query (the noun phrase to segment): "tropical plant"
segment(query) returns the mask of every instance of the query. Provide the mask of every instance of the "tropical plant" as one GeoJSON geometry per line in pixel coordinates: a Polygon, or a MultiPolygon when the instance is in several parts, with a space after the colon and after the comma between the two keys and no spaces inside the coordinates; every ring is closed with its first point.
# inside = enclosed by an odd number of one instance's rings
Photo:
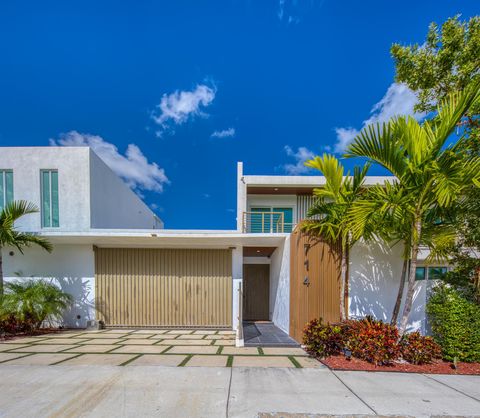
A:
{"type": "Polygon", "coordinates": [[[399,357],[400,352],[399,343],[399,333],[397,327],[368,316],[360,320],[353,320],[349,321],[345,330],[347,337],[348,348],[351,350],[353,356],[372,363],[376,365],[386,365],[391,363],[399,357]]]}
{"type": "MultiPolygon", "coordinates": [[[[411,249],[411,227],[409,218],[404,215],[409,209],[411,196],[405,196],[403,186],[397,182],[386,181],[382,184],[378,184],[369,187],[365,195],[354,203],[347,215],[354,237],[374,237],[384,245],[393,247],[400,243],[403,248],[402,256],[403,261],[396,301],[393,309],[390,323],[396,326],[404,291],[411,249]]],[[[421,236],[421,244],[431,249],[430,260],[436,260],[445,255],[446,249],[456,237],[456,232],[452,223],[451,214],[447,211],[440,213],[437,209],[435,212],[431,211],[426,215],[427,220],[433,217],[434,222],[425,222],[421,236]]]]}
{"type": "Polygon", "coordinates": [[[466,21],[461,21],[459,15],[446,20],[442,25],[431,23],[425,41],[420,45],[416,44],[404,46],[395,43],[391,48],[391,54],[395,62],[396,71],[395,82],[404,83],[418,95],[418,102],[415,107],[417,111],[424,112],[434,111],[438,103],[443,100],[451,93],[466,88],[480,72],[480,16],[475,16],[466,21]]]}
{"type": "Polygon", "coordinates": [[[324,324],[321,318],[311,320],[305,327],[303,331],[303,342],[308,352],[318,357],[323,358],[333,355],[340,354],[345,345],[345,335],[341,325],[324,324]]]}
{"type": "Polygon", "coordinates": [[[399,343],[401,353],[403,360],[407,361],[412,364],[430,364],[436,359],[441,358],[442,353],[441,348],[434,340],[432,337],[426,336],[422,336],[417,330],[415,332],[404,334],[399,343]]]}
{"type": "MultiPolygon", "coordinates": [[[[395,82],[406,84],[419,97],[414,109],[419,112],[433,112],[436,106],[451,93],[463,89],[480,77],[480,16],[471,17],[468,21],[464,20],[459,15],[448,19],[441,25],[434,23],[430,25],[426,38],[421,46],[417,44],[403,46],[395,43],[391,49],[396,69],[395,82]]],[[[454,270],[446,276],[446,281],[462,291],[465,296],[474,299],[480,303],[480,260],[477,255],[480,250],[480,230],[477,226],[480,221],[480,188],[472,187],[465,192],[464,204],[457,206],[454,218],[454,227],[457,233],[456,243],[450,248],[448,256],[450,263],[455,266],[454,270]]],[[[480,156],[480,103],[469,108],[462,123],[465,134],[464,148],[467,153],[480,156]]]]}
{"type": "Polygon", "coordinates": [[[365,192],[363,184],[369,167],[366,163],[362,169],[355,167],[352,177],[348,171],[344,178],[344,168],[337,158],[331,155],[323,154],[305,162],[306,166],[319,170],[325,177],[326,183],[324,187],[314,189],[313,193],[316,198],[314,203],[307,213],[308,219],[301,224],[301,231],[318,236],[332,244],[341,243],[341,278],[340,301],[340,319],[344,321],[347,317],[345,306],[345,291],[347,282],[349,251],[358,238],[351,233],[351,226],[346,215],[356,200],[360,198],[365,192]]]}
{"type": "Polygon", "coordinates": [[[24,329],[28,331],[40,328],[43,323],[47,322],[51,323],[56,320],[59,320],[72,301],[72,297],[53,284],[44,279],[28,279],[26,280],[18,280],[6,283],[5,288],[5,292],[2,298],[0,310],[3,312],[3,316],[12,317],[22,324],[24,329]]]}
{"type": "Polygon", "coordinates": [[[0,212],[0,297],[3,293],[4,284],[3,281],[3,277],[2,248],[8,246],[16,248],[23,254],[23,247],[28,247],[32,245],[37,245],[43,248],[48,252],[52,252],[52,245],[45,239],[35,234],[27,232],[19,231],[15,228],[15,222],[26,215],[38,212],[38,209],[35,205],[22,200],[14,201],[6,205],[0,212]]]}
{"type": "Polygon", "coordinates": [[[427,303],[427,312],[431,324],[433,336],[442,349],[443,356],[446,360],[455,361],[477,362],[480,361],[480,305],[465,298],[463,294],[449,285],[442,284],[435,287],[427,303]]]}
{"type": "MultiPolygon", "coordinates": [[[[436,116],[421,123],[410,117],[402,117],[394,118],[387,123],[370,125],[363,129],[348,148],[346,156],[366,158],[370,162],[379,164],[388,170],[396,177],[398,197],[402,202],[401,209],[403,219],[409,226],[408,241],[408,256],[409,264],[407,293],[400,325],[400,333],[405,332],[412,307],[418,254],[421,243],[430,241],[431,248],[438,249],[437,254],[441,253],[441,249],[446,247],[445,241],[452,238],[452,234],[446,234],[439,245],[435,245],[431,231],[436,224],[440,224],[446,212],[464,199],[464,193],[474,185],[480,185],[480,157],[465,154],[462,150],[465,139],[464,135],[448,146],[448,141],[462,117],[480,98],[480,80],[473,83],[462,92],[453,93],[438,107],[436,116]]],[[[373,205],[364,198],[350,213],[348,224],[366,224],[364,209],[373,205]]]]}

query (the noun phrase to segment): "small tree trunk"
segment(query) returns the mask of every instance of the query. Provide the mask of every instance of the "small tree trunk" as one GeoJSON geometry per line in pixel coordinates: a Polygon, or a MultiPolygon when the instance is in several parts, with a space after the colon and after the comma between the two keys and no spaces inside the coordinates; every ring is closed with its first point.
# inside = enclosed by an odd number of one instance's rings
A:
{"type": "Polygon", "coordinates": [[[0,245],[0,295],[1,297],[4,293],[4,289],[3,272],[3,263],[2,252],[2,248],[0,245]]]}
{"type": "Polygon", "coordinates": [[[340,300],[340,320],[342,321],[346,320],[345,299],[345,289],[347,278],[347,261],[348,257],[347,250],[347,245],[342,242],[341,261],[341,277],[340,300]]]}
{"type": "Polygon", "coordinates": [[[408,264],[408,259],[404,259],[403,264],[402,270],[397,297],[392,314],[391,323],[391,325],[395,325],[397,324],[398,316],[399,313],[404,291],[407,272],[408,264]]]}
{"type": "Polygon", "coordinates": [[[412,308],[413,302],[414,291],[416,270],[417,264],[417,260],[419,249],[419,242],[421,231],[421,221],[417,219],[414,225],[416,236],[414,235],[411,251],[410,270],[409,268],[408,284],[407,293],[404,307],[401,321],[399,331],[401,336],[405,333],[407,326],[410,313],[412,308]]]}

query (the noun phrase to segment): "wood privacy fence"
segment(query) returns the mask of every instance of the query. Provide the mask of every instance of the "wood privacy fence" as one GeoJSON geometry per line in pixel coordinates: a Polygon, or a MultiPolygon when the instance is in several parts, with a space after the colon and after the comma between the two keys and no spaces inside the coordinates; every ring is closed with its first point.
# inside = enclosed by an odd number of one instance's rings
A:
{"type": "Polygon", "coordinates": [[[291,234],[290,283],[290,334],[297,342],[302,342],[303,328],[308,321],[317,318],[321,318],[326,322],[337,322],[340,318],[340,288],[341,266],[341,245],[332,246],[318,238],[309,236],[297,230],[291,234]]]}
{"type": "Polygon", "coordinates": [[[154,326],[217,327],[232,327],[232,261],[231,250],[205,249],[155,249],[95,248],[95,273],[97,318],[104,321],[107,326],[129,326],[133,327],[154,326]]]}

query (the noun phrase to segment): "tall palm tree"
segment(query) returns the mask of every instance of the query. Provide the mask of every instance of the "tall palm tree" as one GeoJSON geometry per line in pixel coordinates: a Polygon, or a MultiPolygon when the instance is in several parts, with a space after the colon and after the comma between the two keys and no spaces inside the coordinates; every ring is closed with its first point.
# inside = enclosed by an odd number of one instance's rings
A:
{"type": "Polygon", "coordinates": [[[400,117],[392,119],[389,123],[371,125],[362,130],[347,150],[346,157],[362,157],[371,162],[377,163],[389,170],[397,179],[401,196],[404,200],[402,211],[403,221],[409,224],[408,244],[408,256],[409,264],[406,297],[400,325],[401,334],[405,332],[412,307],[418,254],[422,240],[422,235],[435,221],[435,215],[458,204],[467,189],[475,185],[480,186],[480,157],[468,155],[461,151],[466,139],[464,135],[448,146],[448,142],[456,127],[471,106],[480,101],[480,79],[461,92],[451,94],[440,105],[434,118],[420,123],[410,117],[400,117]]]}
{"type": "Polygon", "coordinates": [[[325,176],[326,182],[325,187],[313,189],[316,197],[314,205],[310,208],[307,215],[309,219],[302,223],[301,228],[305,232],[319,236],[333,244],[341,243],[341,278],[340,301],[340,319],[344,321],[347,317],[345,306],[345,292],[347,280],[349,251],[356,240],[352,234],[346,215],[355,201],[360,198],[364,191],[363,184],[369,165],[367,164],[361,169],[356,166],[352,177],[348,171],[344,178],[344,167],[333,155],[323,154],[322,158],[318,156],[306,162],[306,166],[317,169],[325,176]]]}
{"type": "Polygon", "coordinates": [[[38,208],[33,204],[21,200],[19,201],[14,201],[6,205],[0,212],[0,295],[3,295],[3,273],[2,248],[8,246],[17,248],[23,254],[23,247],[28,247],[32,245],[37,245],[45,249],[46,251],[51,252],[53,248],[51,244],[45,239],[33,233],[18,231],[15,227],[15,221],[26,215],[38,212],[38,208]]]}
{"type": "MultiPolygon", "coordinates": [[[[391,324],[396,326],[403,297],[411,249],[411,231],[410,222],[406,214],[411,203],[412,196],[406,193],[402,185],[395,181],[385,181],[384,184],[378,184],[369,188],[364,196],[356,201],[347,215],[352,229],[353,236],[358,237],[373,236],[377,241],[382,240],[384,245],[394,246],[400,243],[403,248],[402,256],[403,263],[396,300],[391,317],[391,324]]],[[[446,255],[446,249],[455,241],[455,231],[452,226],[453,218],[449,212],[430,211],[426,218],[432,220],[424,224],[420,240],[421,245],[429,247],[431,251],[429,259],[434,260],[440,259],[446,255]]]]}

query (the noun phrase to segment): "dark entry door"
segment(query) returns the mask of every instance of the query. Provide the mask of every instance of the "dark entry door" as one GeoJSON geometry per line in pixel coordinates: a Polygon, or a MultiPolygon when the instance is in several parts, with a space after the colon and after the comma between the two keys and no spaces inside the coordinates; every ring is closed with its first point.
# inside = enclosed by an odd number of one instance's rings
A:
{"type": "Polygon", "coordinates": [[[243,268],[243,320],[254,320],[258,321],[263,320],[269,321],[269,264],[245,264],[243,268]]]}

